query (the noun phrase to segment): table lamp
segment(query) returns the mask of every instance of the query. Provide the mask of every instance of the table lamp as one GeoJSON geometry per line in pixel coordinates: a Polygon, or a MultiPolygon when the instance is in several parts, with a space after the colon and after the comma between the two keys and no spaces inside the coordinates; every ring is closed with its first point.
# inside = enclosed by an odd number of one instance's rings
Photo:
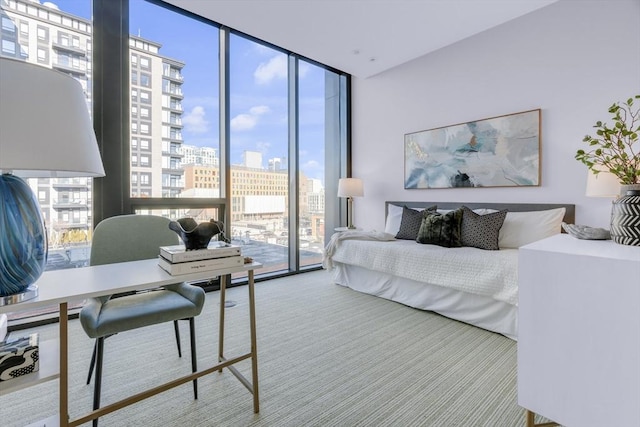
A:
{"type": "Polygon", "coordinates": [[[363,183],[361,179],[355,178],[343,178],[339,179],[338,190],[338,197],[346,197],[348,204],[347,212],[348,218],[348,222],[347,229],[353,229],[357,228],[353,225],[352,217],[353,219],[353,197],[362,197],[364,194],[363,187],[363,183]]]}
{"type": "Polygon", "coordinates": [[[607,197],[613,199],[619,196],[621,184],[619,182],[619,178],[610,172],[602,170],[595,174],[589,169],[587,179],[586,196],[591,197],[607,197]]]}
{"type": "Polygon", "coordinates": [[[33,64],[6,58],[0,58],[0,231],[0,305],[16,303],[37,296],[37,288],[34,284],[44,270],[48,251],[47,235],[41,210],[35,195],[23,178],[40,177],[60,178],[71,177],[99,177],[105,175],[85,96],[81,84],[69,75],[33,64]]]}

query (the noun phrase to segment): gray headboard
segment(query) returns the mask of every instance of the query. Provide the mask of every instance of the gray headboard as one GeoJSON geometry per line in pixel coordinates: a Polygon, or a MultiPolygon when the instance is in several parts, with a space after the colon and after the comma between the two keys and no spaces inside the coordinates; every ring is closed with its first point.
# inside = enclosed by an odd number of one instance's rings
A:
{"type": "Polygon", "coordinates": [[[570,224],[575,223],[575,204],[557,204],[535,203],[488,203],[466,202],[451,202],[405,201],[385,201],[385,220],[388,214],[388,207],[390,204],[400,206],[406,206],[410,208],[424,208],[435,205],[440,209],[455,209],[463,205],[471,209],[481,209],[481,208],[502,210],[506,209],[509,211],[520,212],[546,210],[565,207],[566,211],[563,221],[570,224]]]}

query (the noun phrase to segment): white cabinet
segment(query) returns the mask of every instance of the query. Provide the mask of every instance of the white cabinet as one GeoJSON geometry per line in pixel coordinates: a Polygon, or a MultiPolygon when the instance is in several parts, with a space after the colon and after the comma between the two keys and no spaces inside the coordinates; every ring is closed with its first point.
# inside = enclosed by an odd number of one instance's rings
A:
{"type": "Polygon", "coordinates": [[[558,235],[521,247],[519,258],[518,402],[521,407],[568,427],[640,426],[640,247],[625,246],[608,241],[579,240],[567,235],[558,235]]]}

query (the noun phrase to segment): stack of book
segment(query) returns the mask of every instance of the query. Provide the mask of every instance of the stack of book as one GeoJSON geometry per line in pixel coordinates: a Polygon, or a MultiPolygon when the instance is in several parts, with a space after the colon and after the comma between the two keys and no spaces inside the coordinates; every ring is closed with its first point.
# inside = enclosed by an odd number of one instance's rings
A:
{"type": "Polygon", "coordinates": [[[158,261],[159,266],[170,274],[175,275],[186,274],[196,272],[221,270],[244,265],[244,260],[239,246],[231,245],[220,241],[210,242],[208,247],[204,249],[192,250],[186,250],[183,245],[166,246],[160,247],[160,253],[158,261]]]}

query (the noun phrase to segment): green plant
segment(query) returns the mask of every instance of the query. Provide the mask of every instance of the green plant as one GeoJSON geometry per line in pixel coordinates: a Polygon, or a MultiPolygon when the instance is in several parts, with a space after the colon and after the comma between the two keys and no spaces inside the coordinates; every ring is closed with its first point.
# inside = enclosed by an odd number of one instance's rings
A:
{"type": "Polygon", "coordinates": [[[640,149],[637,145],[640,131],[640,105],[634,110],[634,100],[640,100],[640,95],[635,95],[622,104],[614,103],[607,111],[613,115],[613,126],[609,127],[605,122],[597,121],[593,127],[597,129],[595,138],[588,135],[584,137],[583,141],[589,144],[590,150],[579,149],[574,158],[583,163],[596,175],[601,171],[609,171],[617,177],[623,185],[640,183],[640,149]]]}

